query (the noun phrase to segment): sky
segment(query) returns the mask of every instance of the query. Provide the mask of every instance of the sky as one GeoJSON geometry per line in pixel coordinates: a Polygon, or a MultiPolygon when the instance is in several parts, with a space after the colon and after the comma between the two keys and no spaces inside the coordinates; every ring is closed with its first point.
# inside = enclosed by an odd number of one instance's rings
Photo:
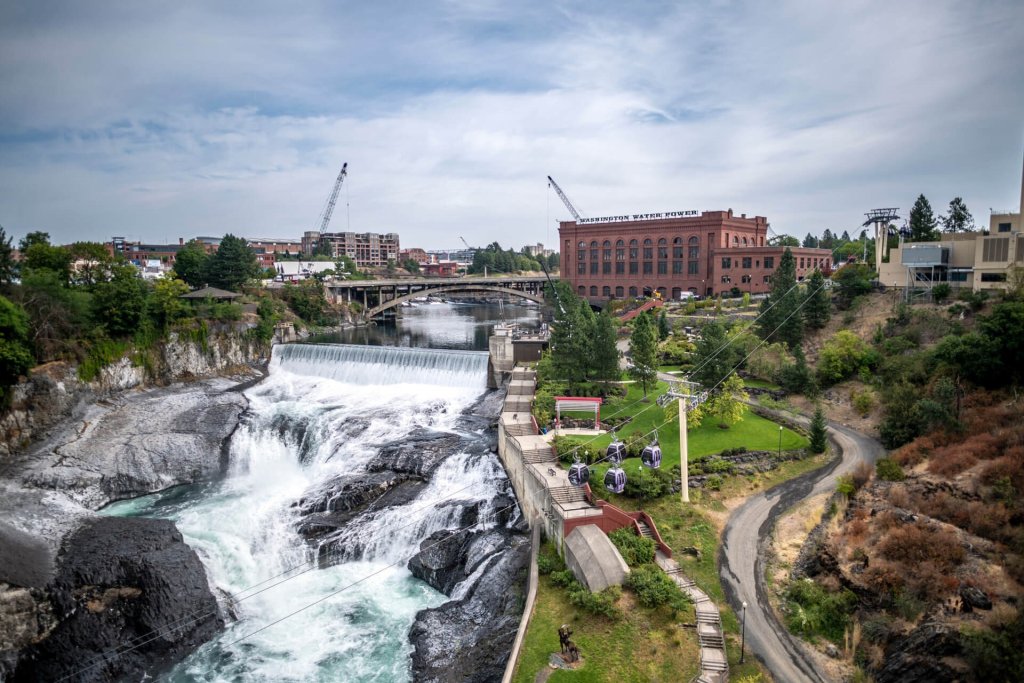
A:
{"type": "Polygon", "coordinates": [[[500,242],[505,247],[557,242],[557,221],[571,217],[545,179],[551,174],[585,217],[686,210],[725,210],[767,216],[774,232],[798,235],[859,230],[866,210],[899,206],[903,217],[921,192],[940,214],[960,195],[981,225],[987,226],[989,211],[1019,207],[1024,139],[1024,4],[1018,0],[794,2],[481,0],[275,1],[109,0],[94,2],[8,0],[0,5],[0,223],[16,240],[33,229],[49,232],[55,244],[120,236],[154,243],[206,235],[295,238],[315,228],[343,161],[349,168],[329,229],[399,233],[403,247],[444,248],[500,242]]]}

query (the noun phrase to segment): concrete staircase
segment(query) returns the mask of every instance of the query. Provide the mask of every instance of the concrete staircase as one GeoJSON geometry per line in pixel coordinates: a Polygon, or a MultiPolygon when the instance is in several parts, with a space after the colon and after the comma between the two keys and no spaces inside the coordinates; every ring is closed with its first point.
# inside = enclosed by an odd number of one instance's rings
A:
{"type": "Polygon", "coordinates": [[[649,539],[654,540],[653,534],[649,526],[641,519],[637,519],[636,523],[640,531],[641,536],[649,539]]]}
{"type": "Polygon", "coordinates": [[[684,574],[676,561],[657,551],[655,559],[656,563],[692,600],[695,607],[697,632],[700,649],[700,674],[694,679],[695,683],[728,683],[729,671],[724,639],[719,610],[706,593],[696,586],[695,582],[684,574]]]}
{"type": "Polygon", "coordinates": [[[551,496],[554,501],[561,505],[572,503],[586,502],[586,493],[582,487],[568,486],[556,487],[548,489],[551,496]]]}

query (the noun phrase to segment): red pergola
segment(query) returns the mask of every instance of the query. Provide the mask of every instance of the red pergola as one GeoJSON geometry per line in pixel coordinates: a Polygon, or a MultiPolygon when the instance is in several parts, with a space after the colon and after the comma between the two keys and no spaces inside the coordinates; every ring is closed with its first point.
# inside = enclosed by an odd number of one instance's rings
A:
{"type": "Polygon", "coordinates": [[[561,428],[561,414],[563,411],[570,412],[593,412],[595,423],[595,429],[600,429],[600,407],[603,403],[603,399],[596,397],[555,397],[556,417],[556,428],[561,428]]]}

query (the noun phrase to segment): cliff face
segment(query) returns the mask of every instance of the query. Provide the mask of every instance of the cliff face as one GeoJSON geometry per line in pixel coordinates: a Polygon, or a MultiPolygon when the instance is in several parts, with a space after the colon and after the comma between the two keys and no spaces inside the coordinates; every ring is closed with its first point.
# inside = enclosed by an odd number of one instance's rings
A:
{"type": "Polygon", "coordinates": [[[26,381],[13,388],[11,407],[0,417],[0,464],[44,436],[50,428],[66,418],[80,418],[91,403],[108,399],[126,390],[213,377],[254,375],[269,357],[270,346],[247,338],[241,331],[226,329],[194,341],[172,332],[169,338],[144,354],[144,362],[133,362],[131,354],[102,369],[92,382],[79,379],[77,367],[66,362],[53,362],[33,369],[26,381]]]}

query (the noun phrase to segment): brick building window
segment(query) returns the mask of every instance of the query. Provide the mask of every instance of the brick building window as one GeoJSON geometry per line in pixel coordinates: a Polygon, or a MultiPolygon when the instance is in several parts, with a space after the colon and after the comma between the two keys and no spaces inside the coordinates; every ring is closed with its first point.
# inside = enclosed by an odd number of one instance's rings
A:
{"type": "Polygon", "coordinates": [[[730,276],[726,275],[722,275],[721,278],[721,282],[724,283],[731,283],[731,279],[730,276]]]}
{"type": "Polygon", "coordinates": [[[723,257],[721,260],[721,266],[723,269],[727,269],[731,268],[731,257],[723,257]]]}
{"type": "Polygon", "coordinates": [[[586,273],[586,264],[582,262],[578,264],[578,275],[585,275],[586,273]]]}
{"type": "Polygon", "coordinates": [[[667,271],[668,261],[659,261],[657,265],[657,271],[659,275],[666,275],[667,271]]]}
{"type": "Polygon", "coordinates": [[[748,269],[752,267],[752,257],[743,257],[742,260],[742,267],[746,269],[748,269]]]}
{"type": "Polygon", "coordinates": [[[611,260],[611,242],[607,240],[603,241],[602,249],[603,253],[602,256],[605,261],[611,260]]]}
{"type": "Polygon", "coordinates": [[[688,261],[688,274],[693,275],[699,275],[699,262],[694,260],[688,261]]]}
{"type": "Polygon", "coordinates": [[[616,261],[625,261],[625,256],[624,241],[620,238],[616,243],[615,255],[616,261]]]}
{"type": "Polygon", "coordinates": [[[598,258],[598,244],[596,240],[591,242],[590,247],[590,259],[596,261],[598,258]]]}
{"type": "Polygon", "coordinates": [[[677,260],[672,262],[672,274],[683,274],[683,261],[677,260]]]}
{"type": "Polygon", "coordinates": [[[602,291],[602,296],[611,298],[611,290],[610,286],[603,286],[602,291]]]}
{"type": "Polygon", "coordinates": [[[668,251],[667,242],[666,238],[660,238],[658,241],[658,259],[668,259],[668,251]]]}
{"type": "Polygon", "coordinates": [[[804,257],[800,257],[799,262],[799,268],[803,269],[805,266],[804,260],[805,261],[804,257]]]}
{"type": "Polygon", "coordinates": [[[580,285],[578,288],[578,295],[582,297],[583,296],[585,296],[585,291],[586,291],[584,286],[580,285]]]}
{"type": "Polygon", "coordinates": [[[615,296],[618,298],[622,298],[624,295],[624,288],[621,286],[617,286],[615,289],[615,296]]]}
{"type": "Polygon", "coordinates": [[[673,259],[683,259],[683,241],[681,237],[675,237],[673,240],[673,259]]]}
{"type": "Polygon", "coordinates": [[[751,281],[751,276],[747,274],[743,274],[741,278],[741,282],[744,284],[749,284],[751,281]]]}
{"type": "Polygon", "coordinates": [[[638,274],[638,264],[635,260],[629,263],[629,274],[634,275],[638,274]]]}
{"type": "Polygon", "coordinates": [[[653,263],[648,261],[643,263],[643,272],[646,276],[653,273],[653,263]]]}
{"type": "Polygon", "coordinates": [[[577,258],[581,261],[585,259],[586,255],[586,247],[585,243],[581,241],[577,246],[577,258]]]}
{"type": "Polygon", "coordinates": [[[771,277],[770,275],[767,275],[763,276],[763,283],[768,285],[771,281],[771,277]]]}
{"type": "Polygon", "coordinates": [[[615,271],[616,275],[620,275],[624,274],[625,270],[625,262],[616,262],[615,267],[615,271]]]}
{"type": "Polygon", "coordinates": [[[644,239],[643,257],[645,260],[649,260],[653,258],[653,241],[649,238],[644,239]]]}
{"type": "Polygon", "coordinates": [[[597,286],[592,285],[590,288],[590,296],[592,296],[596,297],[597,295],[598,290],[597,286]]]}
{"type": "Polygon", "coordinates": [[[638,243],[637,239],[632,239],[629,243],[629,259],[633,260],[637,259],[639,254],[638,243]]]}
{"type": "Polygon", "coordinates": [[[774,257],[765,257],[764,262],[764,267],[768,269],[774,268],[774,257]]]}
{"type": "Polygon", "coordinates": [[[699,253],[700,249],[699,244],[699,238],[695,236],[688,239],[688,257],[691,261],[699,258],[699,253]]]}
{"type": "Polygon", "coordinates": [[[609,260],[602,263],[602,274],[607,275],[611,275],[611,270],[612,264],[609,260]]]}
{"type": "Polygon", "coordinates": [[[590,263],[590,275],[597,275],[599,271],[599,263],[595,260],[590,263]]]}
{"type": "Polygon", "coordinates": [[[629,288],[629,296],[632,297],[636,297],[638,292],[637,287],[633,286],[629,288]]]}

